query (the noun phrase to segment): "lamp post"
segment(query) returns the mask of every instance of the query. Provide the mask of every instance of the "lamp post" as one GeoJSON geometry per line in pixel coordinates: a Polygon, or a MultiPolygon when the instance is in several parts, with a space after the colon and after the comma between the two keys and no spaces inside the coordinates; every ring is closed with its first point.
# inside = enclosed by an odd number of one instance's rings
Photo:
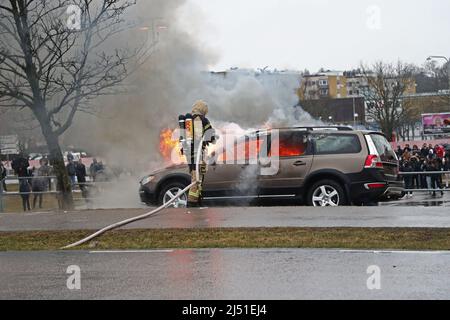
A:
{"type": "Polygon", "coordinates": [[[444,56],[429,56],[427,59],[427,61],[430,61],[434,59],[444,59],[446,61],[447,65],[449,81],[449,91],[450,89],[450,63],[449,58],[448,58],[444,56]]]}

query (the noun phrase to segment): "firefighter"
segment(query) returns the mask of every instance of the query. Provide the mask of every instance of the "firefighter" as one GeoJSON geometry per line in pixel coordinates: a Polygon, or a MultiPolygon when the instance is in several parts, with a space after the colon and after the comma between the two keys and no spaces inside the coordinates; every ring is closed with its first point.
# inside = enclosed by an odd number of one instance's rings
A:
{"type": "Polygon", "coordinates": [[[205,102],[200,100],[193,105],[192,114],[186,116],[186,134],[188,142],[191,143],[189,167],[191,175],[192,183],[196,181],[196,170],[197,154],[201,140],[204,139],[201,149],[201,152],[199,164],[199,175],[200,181],[189,190],[188,199],[188,207],[199,207],[201,203],[203,179],[207,169],[205,155],[206,147],[215,140],[215,136],[214,131],[209,121],[206,117],[208,110],[208,106],[205,102]]]}

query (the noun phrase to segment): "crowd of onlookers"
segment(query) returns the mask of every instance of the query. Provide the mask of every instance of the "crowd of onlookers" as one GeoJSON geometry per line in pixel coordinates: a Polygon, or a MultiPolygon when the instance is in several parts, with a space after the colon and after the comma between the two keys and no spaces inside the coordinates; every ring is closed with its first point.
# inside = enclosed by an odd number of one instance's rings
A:
{"type": "MultiPolygon", "coordinates": [[[[49,160],[45,157],[39,160],[39,167],[31,167],[28,158],[23,155],[19,155],[12,160],[11,167],[19,181],[19,191],[22,201],[24,211],[31,210],[30,200],[33,195],[33,210],[39,205],[39,209],[43,207],[43,194],[51,190],[52,186],[53,167],[49,164],[49,160]]],[[[67,156],[67,163],[66,168],[73,190],[77,185],[81,191],[83,198],[88,199],[87,174],[86,167],[80,159],[76,159],[70,152],[67,156]]],[[[89,175],[94,182],[98,175],[103,172],[104,168],[103,164],[94,159],[89,168],[89,175]]],[[[6,181],[8,171],[0,160],[0,177],[2,190],[7,192],[8,188],[6,181]]]]}
{"type": "MultiPolygon", "coordinates": [[[[43,194],[51,188],[51,179],[52,169],[47,158],[42,158],[39,162],[39,168],[34,167],[30,169],[30,164],[27,158],[21,155],[11,161],[11,168],[13,169],[19,180],[19,192],[21,196],[24,211],[31,210],[30,199],[33,193],[33,208],[36,208],[37,202],[40,209],[43,205],[43,194]]],[[[0,168],[2,184],[2,191],[8,192],[8,188],[6,182],[7,174],[7,170],[0,160],[0,168]]]]}
{"type": "MultiPolygon", "coordinates": [[[[403,175],[406,190],[421,189],[428,189],[433,196],[436,196],[436,191],[440,191],[442,196],[444,187],[443,180],[445,174],[440,172],[446,172],[450,171],[450,153],[441,145],[433,145],[424,143],[420,149],[416,144],[411,148],[409,144],[406,144],[404,148],[398,146],[396,152],[397,155],[400,160],[400,171],[406,173],[412,173],[403,175]],[[413,174],[416,172],[430,172],[427,174],[413,174]]],[[[407,192],[407,197],[411,197],[413,192],[407,192]]]]}
{"type": "MultiPolygon", "coordinates": [[[[80,159],[76,160],[70,151],[67,156],[67,162],[66,169],[71,182],[72,188],[75,188],[77,185],[81,191],[82,196],[87,202],[89,197],[89,188],[86,180],[87,174],[86,167],[80,159]]],[[[94,158],[92,163],[89,168],[89,174],[93,182],[97,181],[98,175],[104,171],[104,166],[102,162],[98,162],[96,158],[94,158]]]]}

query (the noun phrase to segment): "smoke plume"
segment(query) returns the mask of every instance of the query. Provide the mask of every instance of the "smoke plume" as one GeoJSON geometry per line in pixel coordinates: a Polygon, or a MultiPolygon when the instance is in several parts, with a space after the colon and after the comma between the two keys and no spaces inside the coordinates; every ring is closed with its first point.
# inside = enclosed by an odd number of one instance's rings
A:
{"type": "MultiPolygon", "coordinates": [[[[199,98],[209,102],[210,112],[209,117],[214,127],[226,125],[238,128],[257,128],[261,126],[278,126],[316,124],[315,120],[299,108],[294,108],[298,101],[295,89],[299,87],[300,76],[289,76],[279,77],[264,73],[234,71],[226,75],[209,73],[209,66],[215,63],[220,53],[209,49],[186,29],[186,25],[201,24],[202,18],[190,15],[189,24],[181,18],[186,11],[197,12],[187,0],[141,0],[127,15],[127,21],[137,24],[115,40],[113,46],[119,48],[136,45],[145,41],[149,44],[156,43],[150,57],[128,80],[125,93],[106,98],[99,98],[96,102],[98,116],[80,114],[71,130],[64,137],[64,143],[81,147],[101,158],[110,166],[126,169],[134,177],[142,176],[161,166],[162,162],[158,151],[159,133],[164,127],[176,128],[178,115],[190,112],[192,104],[199,98]]],[[[137,181],[127,177],[126,181],[135,181],[136,185],[130,187],[123,185],[122,190],[137,190],[137,181]]],[[[126,206],[138,202],[136,191],[136,198],[132,198],[126,206]]]]}

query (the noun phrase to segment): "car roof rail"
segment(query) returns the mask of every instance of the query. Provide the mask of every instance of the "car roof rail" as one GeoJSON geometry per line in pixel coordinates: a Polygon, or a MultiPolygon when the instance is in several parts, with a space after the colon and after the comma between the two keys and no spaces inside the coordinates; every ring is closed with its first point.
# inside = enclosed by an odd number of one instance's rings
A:
{"type": "Polygon", "coordinates": [[[353,131],[355,130],[351,127],[347,126],[301,126],[299,127],[295,127],[295,129],[304,129],[310,131],[331,130],[344,131],[353,131]]]}
{"type": "Polygon", "coordinates": [[[271,128],[259,130],[251,133],[254,134],[258,134],[266,132],[266,133],[269,132],[274,129],[281,130],[293,130],[293,129],[297,130],[312,131],[329,130],[340,131],[347,131],[345,132],[354,131],[355,130],[351,127],[347,126],[299,126],[297,127],[289,127],[271,128]]]}

